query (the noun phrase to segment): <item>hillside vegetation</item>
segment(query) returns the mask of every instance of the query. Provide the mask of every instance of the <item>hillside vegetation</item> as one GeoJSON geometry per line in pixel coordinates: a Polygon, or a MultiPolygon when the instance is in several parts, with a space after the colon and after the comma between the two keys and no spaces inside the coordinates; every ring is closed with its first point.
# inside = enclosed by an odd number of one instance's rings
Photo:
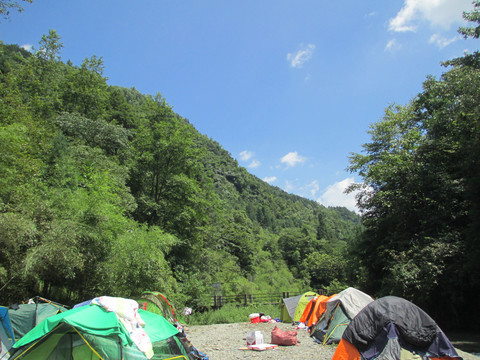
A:
{"type": "Polygon", "coordinates": [[[60,59],[62,44],[58,33],[51,31],[39,41],[39,50],[32,54],[14,45],[0,45],[0,170],[0,298],[3,305],[19,301],[38,294],[70,305],[103,294],[135,298],[145,290],[161,290],[181,306],[203,307],[211,303],[212,283],[221,283],[221,294],[243,294],[252,292],[252,275],[254,292],[294,292],[306,289],[344,285],[349,274],[344,258],[348,244],[354,242],[361,226],[359,217],[344,208],[326,208],[313,201],[289,194],[260,180],[246,171],[217,142],[199,133],[189,121],[176,114],[162,96],[141,94],[137,90],[108,85],[103,74],[103,60],[96,56],[88,57],[78,66],[60,59]]]}
{"type": "MultiPolygon", "coordinates": [[[[325,208],[317,203],[282,191],[249,174],[217,142],[199,133],[189,121],[178,115],[161,95],[144,95],[133,89],[108,85],[103,75],[103,60],[95,55],[76,65],[60,59],[62,44],[55,30],[41,38],[38,51],[31,54],[14,45],[0,45],[0,301],[6,305],[38,294],[69,305],[99,295],[135,297],[145,290],[160,290],[181,306],[201,309],[209,305],[215,283],[223,295],[324,289],[329,294],[353,285],[375,297],[397,294],[420,306],[445,328],[479,329],[480,260],[480,53],[476,51],[444,63],[445,71],[440,78],[427,77],[422,91],[406,105],[391,105],[385,111],[384,118],[370,126],[370,141],[363,145],[362,153],[350,155],[350,170],[363,178],[350,189],[359,191],[358,205],[362,212],[361,218],[344,208],[325,208]]],[[[474,1],[474,10],[463,15],[473,26],[458,29],[465,38],[480,38],[480,1],[474,1]]]]}

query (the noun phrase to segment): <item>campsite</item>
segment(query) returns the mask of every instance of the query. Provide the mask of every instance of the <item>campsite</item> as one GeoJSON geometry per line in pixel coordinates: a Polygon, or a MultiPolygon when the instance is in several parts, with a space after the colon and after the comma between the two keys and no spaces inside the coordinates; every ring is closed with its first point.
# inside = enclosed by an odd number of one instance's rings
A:
{"type": "Polygon", "coordinates": [[[88,0],[80,1],[0,0],[0,360],[70,359],[181,360],[283,359],[370,360],[473,360],[480,352],[480,260],[480,49],[480,0],[306,1],[303,7],[292,1],[164,1],[88,0]]]}
{"type": "Polygon", "coordinates": [[[164,294],[157,292],[146,292],[137,300],[103,296],[77,304],[71,309],[47,299],[37,297],[24,304],[17,304],[7,307],[0,307],[2,352],[0,359],[16,360],[65,358],[106,360],[111,359],[150,359],[154,360],[171,359],[196,360],[265,359],[313,359],[354,360],[374,358],[415,360],[420,355],[423,359],[462,360],[474,360],[475,356],[456,348],[432,318],[414,304],[402,298],[389,296],[374,300],[368,295],[357,289],[350,287],[338,293],[326,297],[309,291],[283,300],[278,309],[281,318],[273,318],[263,313],[250,313],[248,322],[207,325],[191,325],[177,319],[176,310],[164,294]],[[311,322],[313,312],[316,320],[311,322]]]}
{"type": "MultiPolygon", "coordinates": [[[[336,350],[336,345],[323,346],[314,342],[306,332],[299,332],[299,342],[298,346],[292,347],[284,347],[280,349],[268,350],[260,352],[244,350],[239,350],[245,347],[245,336],[249,331],[260,330],[265,335],[269,333],[274,326],[270,324],[251,324],[247,322],[243,323],[187,326],[186,330],[193,342],[208,355],[210,360],[257,360],[261,359],[270,360],[331,360],[336,350]]],[[[458,350],[460,356],[465,360],[478,360],[480,357],[458,350]]],[[[281,328],[285,330],[290,330],[295,328],[290,324],[280,324],[281,328]]]]}

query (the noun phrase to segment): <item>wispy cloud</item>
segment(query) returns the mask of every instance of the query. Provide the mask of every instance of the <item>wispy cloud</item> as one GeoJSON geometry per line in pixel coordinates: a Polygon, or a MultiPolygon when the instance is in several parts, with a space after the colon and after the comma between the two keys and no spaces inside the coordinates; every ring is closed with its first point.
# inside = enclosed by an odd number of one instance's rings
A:
{"type": "Polygon", "coordinates": [[[401,47],[401,46],[395,38],[389,41],[385,47],[385,51],[389,51],[391,52],[399,50],[401,47]]]}
{"type": "Polygon", "coordinates": [[[33,45],[31,44],[23,44],[25,45],[21,45],[21,49],[22,48],[27,51],[32,51],[33,49],[33,45]]]}
{"type": "Polygon", "coordinates": [[[277,177],[276,176],[272,176],[270,177],[264,177],[263,180],[264,181],[270,184],[276,181],[277,179],[277,177]]]}
{"type": "Polygon", "coordinates": [[[253,169],[259,167],[261,165],[260,161],[257,160],[253,160],[248,166],[248,167],[253,169]]]}
{"type": "Polygon", "coordinates": [[[305,46],[301,46],[301,47],[297,52],[293,53],[288,53],[287,56],[287,60],[290,64],[290,66],[296,68],[300,68],[308,61],[312,58],[314,50],[315,50],[315,45],[311,44],[309,44],[305,46]]]}
{"type": "Polygon", "coordinates": [[[253,157],[254,155],[254,153],[250,151],[245,150],[239,153],[241,161],[247,161],[253,157]]]}
{"type": "Polygon", "coordinates": [[[310,193],[311,197],[311,198],[315,198],[317,193],[318,192],[320,188],[319,184],[317,180],[315,180],[306,186],[306,190],[310,193]]]}
{"type": "Polygon", "coordinates": [[[325,206],[342,206],[352,211],[358,212],[356,205],[355,197],[357,192],[346,194],[344,192],[350,185],[354,183],[354,178],[346,178],[327,187],[326,191],[316,200],[325,206]]]}
{"type": "Polygon", "coordinates": [[[286,164],[288,168],[289,167],[293,167],[297,165],[298,164],[304,163],[306,160],[307,159],[301,156],[296,152],[290,152],[281,158],[281,162],[286,164]]]}
{"type": "Polygon", "coordinates": [[[417,31],[420,21],[426,21],[430,26],[448,29],[455,23],[461,22],[463,11],[472,8],[472,0],[405,0],[404,5],[394,18],[389,20],[389,31],[400,32],[417,31]]]}
{"type": "Polygon", "coordinates": [[[462,38],[459,36],[455,36],[451,38],[447,38],[439,34],[433,34],[430,38],[429,42],[434,44],[438,46],[441,49],[462,38]]]}

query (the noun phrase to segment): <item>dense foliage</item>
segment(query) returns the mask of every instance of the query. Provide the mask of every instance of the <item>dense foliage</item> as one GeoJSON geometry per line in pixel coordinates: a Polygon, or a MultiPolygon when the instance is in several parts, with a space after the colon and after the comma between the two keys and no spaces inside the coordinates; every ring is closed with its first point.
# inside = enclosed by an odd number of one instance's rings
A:
{"type": "MultiPolygon", "coordinates": [[[[479,313],[476,298],[480,291],[480,215],[480,69],[479,52],[444,63],[449,69],[438,79],[428,76],[422,92],[406,106],[391,106],[385,112],[383,120],[371,126],[371,142],[364,145],[364,154],[352,154],[350,170],[357,172],[363,177],[364,183],[355,187],[363,190],[358,202],[363,211],[364,235],[354,248],[364,275],[364,288],[376,295],[396,294],[411,300],[429,311],[437,319],[449,325],[478,326],[479,313]]],[[[480,2],[476,0],[473,12],[464,14],[467,20],[480,23],[480,2]]],[[[480,33],[478,27],[460,28],[459,33],[477,38],[480,33]]]]}
{"type": "Polygon", "coordinates": [[[154,96],[141,94],[134,88],[129,89],[108,85],[103,75],[103,60],[95,55],[86,59],[78,66],[61,60],[62,42],[54,30],[40,40],[38,50],[30,54],[15,45],[0,45],[0,271],[0,303],[17,302],[38,294],[69,305],[99,295],[135,297],[145,290],[160,290],[180,304],[199,308],[209,304],[213,283],[220,283],[222,294],[243,294],[253,292],[296,292],[313,287],[342,286],[352,274],[343,258],[348,244],[354,241],[360,226],[359,217],[344,208],[326,208],[315,202],[292,195],[269,185],[247,172],[215,141],[198,133],[189,121],[178,115],[160,94],[154,96]]]}

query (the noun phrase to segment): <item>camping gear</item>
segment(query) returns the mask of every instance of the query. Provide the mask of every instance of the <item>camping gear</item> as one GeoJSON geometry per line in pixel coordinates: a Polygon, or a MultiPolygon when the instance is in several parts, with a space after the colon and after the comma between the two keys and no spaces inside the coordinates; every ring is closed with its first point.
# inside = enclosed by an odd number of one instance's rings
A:
{"type": "Polygon", "coordinates": [[[248,349],[258,351],[264,351],[270,349],[274,349],[279,346],[275,344],[259,344],[257,345],[248,345],[248,349]]]}
{"type": "MultiPolygon", "coordinates": [[[[93,304],[78,307],[58,314],[48,318],[34,328],[15,344],[12,349],[16,349],[12,355],[11,359],[38,359],[61,358],[102,359],[122,359],[126,360],[139,359],[147,359],[146,355],[136,346],[130,334],[115,313],[97,305],[93,304]]],[[[180,359],[189,359],[188,352],[177,335],[179,331],[162,316],[139,309],[138,313],[145,324],[144,331],[148,336],[153,348],[153,359],[164,359],[174,357],[180,359]]]]}
{"type": "Polygon", "coordinates": [[[374,300],[368,295],[359,290],[352,287],[349,287],[327,301],[326,305],[326,309],[320,321],[312,328],[311,335],[315,340],[325,345],[339,342],[345,329],[353,318],[367,305],[374,300]]]}
{"type": "Polygon", "coordinates": [[[281,314],[280,318],[282,322],[292,322],[299,321],[302,315],[305,308],[310,301],[312,299],[316,296],[320,296],[314,292],[304,292],[306,293],[296,296],[282,299],[281,306],[281,314]]]}
{"type": "Polygon", "coordinates": [[[259,323],[260,321],[260,314],[258,313],[253,313],[249,315],[250,322],[253,323],[259,323]]]}
{"type": "Polygon", "coordinates": [[[350,360],[386,358],[399,359],[423,359],[462,360],[446,336],[431,317],[418,307],[405,299],[393,296],[387,296],[370,303],[353,319],[345,330],[332,360],[350,360]]]}
{"type": "Polygon", "coordinates": [[[144,291],[138,301],[140,307],[144,310],[151,311],[149,312],[159,313],[165,317],[169,322],[173,324],[178,322],[175,311],[174,307],[171,303],[162,293],[154,291],[144,291]]]}
{"type": "Polygon", "coordinates": [[[263,335],[261,331],[251,331],[253,332],[248,332],[246,336],[247,346],[250,345],[257,345],[262,344],[264,343],[264,339],[263,335]]]}
{"type": "Polygon", "coordinates": [[[297,343],[297,332],[296,330],[286,331],[279,329],[276,325],[273,330],[271,332],[271,343],[279,345],[286,346],[296,345],[297,343]]]}
{"type": "Polygon", "coordinates": [[[8,309],[4,307],[0,307],[0,359],[7,359],[8,357],[7,353],[14,343],[15,342],[12,328],[9,316],[8,309]]]}
{"type": "Polygon", "coordinates": [[[8,312],[15,340],[16,341],[23,337],[28,332],[45,319],[64,311],[69,310],[66,306],[38,296],[37,297],[30,299],[27,304],[15,304],[8,307],[8,312]]]}
{"type": "Polygon", "coordinates": [[[335,294],[328,297],[329,296],[320,295],[312,299],[307,305],[299,321],[305,324],[308,328],[316,324],[326,310],[327,301],[338,294],[335,294]]]}

